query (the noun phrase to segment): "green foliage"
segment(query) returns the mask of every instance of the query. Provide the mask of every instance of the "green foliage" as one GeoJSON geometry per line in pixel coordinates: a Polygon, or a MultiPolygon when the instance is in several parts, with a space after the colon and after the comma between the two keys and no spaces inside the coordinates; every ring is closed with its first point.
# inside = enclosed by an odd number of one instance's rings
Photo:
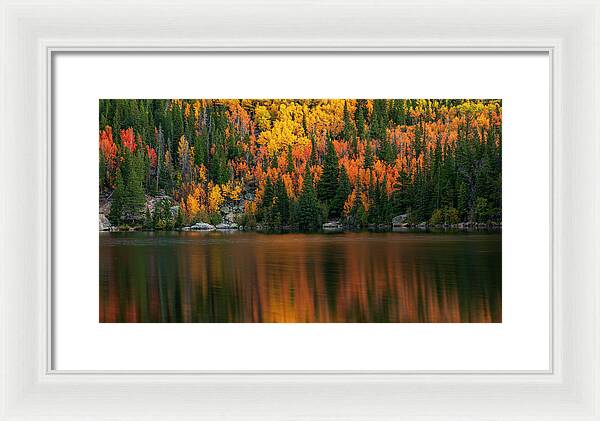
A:
{"type": "Polygon", "coordinates": [[[124,183],[120,169],[117,169],[115,188],[112,195],[112,200],[110,212],[109,217],[110,222],[114,225],[120,225],[122,220],[123,204],[123,199],[125,192],[125,188],[124,183]]]}
{"type": "Polygon", "coordinates": [[[365,152],[364,163],[364,167],[370,169],[373,167],[374,159],[373,152],[371,146],[370,140],[366,138],[365,152]]]}
{"type": "Polygon", "coordinates": [[[121,217],[122,221],[133,225],[141,223],[144,217],[143,213],[145,205],[144,180],[144,174],[143,159],[139,154],[125,153],[125,187],[121,198],[122,202],[122,208],[121,217]]]}
{"type": "Polygon", "coordinates": [[[332,203],[330,210],[330,216],[336,218],[340,216],[343,210],[343,207],[346,201],[352,190],[348,176],[347,172],[344,166],[341,166],[339,174],[339,181],[337,190],[335,198],[332,203]]]}
{"type": "Polygon", "coordinates": [[[450,208],[446,208],[444,222],[448,225],[457,225],[460,221],[459,217],[460,219],[459,213],[457,209],[453,207],[448,207],[450,208]]]}
{"type": "Polygon", "coordinates": [[[443,210],[438,208],[434,210],[430,219],[430,224],[435,226],[436,225],[440,225],[444,223],[444,212],[443,210]]]}
{"type": "Polygon", "coordinates": [[[487,198],[479,197],[476,199],[475,210],[475,215],[476,221],[480,223],[487,222],[490,214],[490,211],[487,198]]]}
{"type": "Polygon", "coordinates": [[[183,227],[184,225],[184,221],[183,214],[180,208],[178,208],[177,211],[177,215],[175,223],[175,228],[179,229],[183,227]]]}
{"type": "Polygon", "coordinates": [[[172,202],[167,199],[163,199],[155,204],[155,206],[152,218],[152,225],[155,230],[171,230],[175,228],[176,224],[171,211],[172,202]]]}
{"type": "Polygon", "coordinates": [[[338,158],[332,141],[327,141],[327,152],[325,156],[323,168],[323,173],[317,185],[317,192],[319,200],[328,204],[336,197],[338,190],[338,179],[339,175],[338,158]]]}
{"type": "Polygon", "coordinates": [[[308,166],[304,176],[302,192],[299,198],[298,225],[301,230],[308,231],[312,231],[319,228],[319,216],[320,212],[318,200],[313,186],[312,177],[308,168],[308,166]]]}

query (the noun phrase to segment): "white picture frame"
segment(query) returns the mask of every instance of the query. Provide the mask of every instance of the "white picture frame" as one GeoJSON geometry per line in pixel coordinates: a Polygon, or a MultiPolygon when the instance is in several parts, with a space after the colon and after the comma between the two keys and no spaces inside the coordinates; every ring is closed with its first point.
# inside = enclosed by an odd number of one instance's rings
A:
{"type": "Polygon", "coordinates": [[[24,0],[0,2],[1,39],[0,48],[0,131],[0,229],[0,420],[43,419],[252,419],[585,420],[600,420],[600,296],[599,281],[600,187],[598,101],[600,90],[600,3],[576,0],[495,2],[429,0],[425,3],[382,1],[234,1],[208,2],[152,0],[112,3],[53,0],[42,3],[24,0]],[[60,372],[51,369],[52,236],[51,153],[52,125],[52,54],[62,51],[84,52],[195,51],[295,51],[386,51],[487,52],[544,51],[551,55],[552,230],[552,371],[531,373],[385,373],[231,372],[227,373],[159,372],[60,372]]]}

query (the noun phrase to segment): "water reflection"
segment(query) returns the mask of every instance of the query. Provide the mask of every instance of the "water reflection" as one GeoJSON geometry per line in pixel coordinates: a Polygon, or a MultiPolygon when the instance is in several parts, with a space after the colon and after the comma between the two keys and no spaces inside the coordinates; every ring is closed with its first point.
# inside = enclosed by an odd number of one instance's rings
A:
{"type": "Polygon", "coordinates": [[[501,234],[368,233],[271,235],[239,232],[229,233],[100,233],[100,322],[501,322],[501,234]]]}

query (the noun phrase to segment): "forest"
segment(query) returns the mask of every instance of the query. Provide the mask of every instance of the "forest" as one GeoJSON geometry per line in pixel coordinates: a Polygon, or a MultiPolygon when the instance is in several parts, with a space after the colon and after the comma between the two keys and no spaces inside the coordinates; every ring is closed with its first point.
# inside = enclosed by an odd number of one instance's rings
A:
{"type": "Polygon", "coordinates": [[[100,99],[99,104],[99,201],[113,229],[173,230],[199,223],[230,223],[240,227],[277,231],[318,231],[329,221],[353,229],[372,227],[391,227],[393,218],[400,216],[404,225],[455,226],[460,224],[501,225],[502,137],[502,100],[485,99],[100,99]]]}

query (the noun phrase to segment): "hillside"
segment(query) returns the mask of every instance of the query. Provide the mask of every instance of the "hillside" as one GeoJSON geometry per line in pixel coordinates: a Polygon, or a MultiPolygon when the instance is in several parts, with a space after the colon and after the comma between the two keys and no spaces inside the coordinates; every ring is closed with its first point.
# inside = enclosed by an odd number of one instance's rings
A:
{"type": "Polygon", "coordinates": [[[265,229],[318,230],[328,221],[359,228],[372,224],[389,226],[394,216],[401,215],[404,224],[455,225],[459,223],[501,224],[502,111],[501,100],[349,99],[201,100],[120,100],[106,99],[99,102],[99,156],[100,204],[112,225],[157,229],[170,229],[200,223],[235,223],[248,227],[260,226],[265,229]]]}

